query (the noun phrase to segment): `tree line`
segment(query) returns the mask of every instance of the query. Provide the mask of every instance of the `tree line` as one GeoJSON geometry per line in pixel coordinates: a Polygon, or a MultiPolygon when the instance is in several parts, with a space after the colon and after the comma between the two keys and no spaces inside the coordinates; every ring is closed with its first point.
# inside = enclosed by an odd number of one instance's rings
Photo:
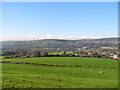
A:
{"type": "Polygon", "coordinates": [[[5,56],[5,58],[14,58],[19,57],[23,58],[32,57],[91,57],[104,58],[108,58],[110,55],[108,53],[103,55],[104,54],[99,53],[95,51],[96,52],[91,52],[90,54],[86,51],[75,52],[69,53],[67,51],[63,51],[61,54],[61,52],[54,54],[56,53],[51,51],[48,52],[47,50],[43,50],[36,48],[25,48],[27,49],[23,48],[16,48],[18,49],[5,50],[0,54],[3,56],[5,56]]]}

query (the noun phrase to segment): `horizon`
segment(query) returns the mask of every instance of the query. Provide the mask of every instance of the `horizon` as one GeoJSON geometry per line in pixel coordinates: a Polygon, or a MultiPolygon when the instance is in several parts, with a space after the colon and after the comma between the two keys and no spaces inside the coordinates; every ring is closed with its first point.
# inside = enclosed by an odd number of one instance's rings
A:
{"type": "Polygon", "coordinates": [[[118,25],[117,23],[118,17],[118,13],[117,9],[118,7],[117,2],[68,2],[3,2],[2,5],[2,9],[3,19],[2,17],[3,25],[2,36],[1,41],[12,41],[19,40],[17,41],[31,40],[50,39],[65,39],[70,40],[83,39],[90,38],[94,39],[101,38],[118,37],[118,28],[117,30],[118,25]]]}
{"type": "Polygon", "coordinates": [[[90,38],[78,39],[37,39],[25,40],[3,40],[5,41],[1,40],[2,42],[7,41],[33,41],[37,40],[35,41],[40,40],[72,40],[70,41],[75,40],[88,40],[86,39],[93,40],[97,39],[95,40],[100,39],[109,39],[113,38],[111,39],[116,38],[118,39],[118,37],[105,37],[107,38],[101,37],[103,38],[90,38]]]}

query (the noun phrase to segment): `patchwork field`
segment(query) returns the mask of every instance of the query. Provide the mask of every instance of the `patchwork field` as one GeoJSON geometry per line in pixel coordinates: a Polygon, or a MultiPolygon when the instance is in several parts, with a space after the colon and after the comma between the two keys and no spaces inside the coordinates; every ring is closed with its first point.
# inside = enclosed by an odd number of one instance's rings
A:
{"type": "Polygon", "coordinates": [[[118,86],[118,62],[117,60],[109,59],[95,58],[75,57],[41,57],[37,58],[18,58],[2,59],[3,65],[2,63],[3,73],[3,83],[2,87],[5,88],[117,88],[118,86]]]}

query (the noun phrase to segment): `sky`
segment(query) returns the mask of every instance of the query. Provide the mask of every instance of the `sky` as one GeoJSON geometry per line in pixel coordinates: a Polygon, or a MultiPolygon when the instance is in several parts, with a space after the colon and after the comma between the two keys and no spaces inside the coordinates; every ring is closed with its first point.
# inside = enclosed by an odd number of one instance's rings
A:
{"type": "Polygon", "coordinates": [[[71,40],[87,38],[98,38],[117,37],[118,35],[118,3],[116,2],[3,2],[2,5],[2,38],[1,38],[3,41],[8,40],[29,40],[48,39],[71,39],[71,40]]]}

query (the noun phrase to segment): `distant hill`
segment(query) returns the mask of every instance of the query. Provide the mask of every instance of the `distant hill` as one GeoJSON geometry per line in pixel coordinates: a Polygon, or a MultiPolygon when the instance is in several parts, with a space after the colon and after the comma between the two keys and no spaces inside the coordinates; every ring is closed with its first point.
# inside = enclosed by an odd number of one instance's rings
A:
{"type": "Polygon", "coordinates": [[[118,41],[118,38],[103,38],[99,39],[97,39],[95,40],[102,41],[118,41]]]}
{"type": "Polygon", "coordinates": [[[104,38],[100,39],[85,39],[75,40],[71,40],[55,39],[49,39],[39,40],[23,41],[2,41],[2,43],[1,41],[3,50],[6,49],[21,48],[53,48],[58,49],[56,48],[64,49],[68,49],[73,48],[73,49],[81,47],[86,47],[90,48],[94,47],[95,48],[103,46],[106,47],[116,47],[118,43],[118,38],[104,38]]]}

